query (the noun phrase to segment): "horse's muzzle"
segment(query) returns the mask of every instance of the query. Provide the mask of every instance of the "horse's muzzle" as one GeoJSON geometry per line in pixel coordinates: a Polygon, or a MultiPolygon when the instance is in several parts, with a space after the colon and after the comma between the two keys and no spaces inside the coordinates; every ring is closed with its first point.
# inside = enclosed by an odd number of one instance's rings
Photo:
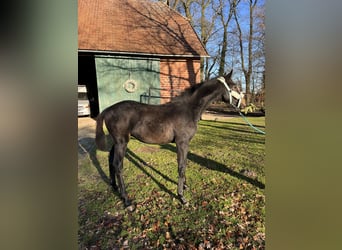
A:
{"type": "Polygon", "coordinates": [[[234,97],[237,101],[238,99],[238,102],[236,106],[238,108],[240,108],[241,103],[243,99],[244,95],[241,91],[241,93],[235,92],[237,91],[232,90],[230,93],[232,97],[234,97]]]}

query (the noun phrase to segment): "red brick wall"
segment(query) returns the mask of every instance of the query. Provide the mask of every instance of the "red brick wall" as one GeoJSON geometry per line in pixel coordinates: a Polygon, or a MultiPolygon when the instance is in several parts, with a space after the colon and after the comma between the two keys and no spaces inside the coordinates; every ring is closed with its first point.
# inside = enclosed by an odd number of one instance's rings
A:
{"type": "MultiPolygon", "coordinates": [[[[175,91],[177,90],[183,90],[188,87],[192,85],[200,82],[200,60],[191,58],[192,59],[160,59],[160,88],[168,90],[161,90],[161,96],[164,97],[176,96],[180,92],[175,91]]],[[[161,103],[169,102],[170,98],[162,98],[161,103]]]]}

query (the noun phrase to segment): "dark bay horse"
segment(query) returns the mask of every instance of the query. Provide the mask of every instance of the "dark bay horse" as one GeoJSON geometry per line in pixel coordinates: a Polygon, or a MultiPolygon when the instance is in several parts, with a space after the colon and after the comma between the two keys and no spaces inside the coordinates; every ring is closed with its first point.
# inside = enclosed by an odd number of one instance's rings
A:
{"type": "Polygon", "coordinates": [[[109,168],[112,188],[117,189],[115,178],[116,176],[118,182],[120,194],[124,201],[126,206],[130,205],[125,188],[123,177],[123,161],[126,151],[127,145],[131,136],[145,143],[156,144],[164,144],[172,142],[176,143],[177,150],[178,176],[179,174],[177,193],[179,198],[182,203],[187,203],[183,195],[185,183],[185,178],[186,162],[189,144],[197,130],[197,124],[202,114],[212,101],[221,100],[227,103],[235,106],[239,106],[243,97],[238,87],[231,79],[232,71],[229,74],[209,80],[205,82],[192,86],[170,102],[162,105],[149,105],[140,103],[133,101],[123,101],[115,104],[107,108],[97,117],[96,136],[96,144],[99,149],[104,151],[106,150],[105,135],[103,129],[103,120],[113,140],[114,144],[109,157],[109,168]]]}

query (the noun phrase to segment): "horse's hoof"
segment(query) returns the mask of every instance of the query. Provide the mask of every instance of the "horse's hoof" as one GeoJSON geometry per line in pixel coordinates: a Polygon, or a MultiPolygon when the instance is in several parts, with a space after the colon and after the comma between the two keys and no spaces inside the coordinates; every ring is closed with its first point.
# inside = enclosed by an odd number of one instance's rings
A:
{"type": "Polygon", "coordinates": [[[127,200],[123,203],[125,204],[125,209],[130,212],[133,212],[134,211],[136,207],[135,204],[131,204],[133,203],[129,200],[127,200]]]}
{"type": "Polygon", "coordinates": [[[130,212],[133,212],[135,210],[136,206],[133,204],[128,206],[125,208],[125,209],[130,212]]]}
{"type": "Polygon", "coordinates": [[[124,202],[125,207],[127,207],[131,205],[132,205],[132,201],[130,199],[122,197],[122,198],[124,202]]]}
{"type": "Polygon", "coordinates": [[[182,196],[179,197],[179,198],[182,204],[184,205],[188,205],[189,204],[187,200],[182,196]]]}
{"type": "Polygon", "coordinates": [[[115,182],[112,181],[114,180],[110,180],[110,186],[111,186],[113,190],[117,191],[118,189],[118,187],[115,182]]]}

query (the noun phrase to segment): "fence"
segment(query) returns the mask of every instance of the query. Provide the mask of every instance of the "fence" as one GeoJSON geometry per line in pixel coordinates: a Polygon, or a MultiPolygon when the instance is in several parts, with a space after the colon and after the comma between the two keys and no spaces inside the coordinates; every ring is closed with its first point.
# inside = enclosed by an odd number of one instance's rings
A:
{"type": "Polygon", "coordinates": [[[181,93],[182,91],[183,90],[174,89],[160,88],[150,87],[147,93],[142,94],[140,97],[140,101],[141,103],[154,104],[159,104],[161,99],[168,99],[168,100],[174,97],[175,96],[174,93],[181,93]],[[168,91],[169,93],[169,95],[165,96],[166,95],[161,95],[161,91],[168,91]]]}

